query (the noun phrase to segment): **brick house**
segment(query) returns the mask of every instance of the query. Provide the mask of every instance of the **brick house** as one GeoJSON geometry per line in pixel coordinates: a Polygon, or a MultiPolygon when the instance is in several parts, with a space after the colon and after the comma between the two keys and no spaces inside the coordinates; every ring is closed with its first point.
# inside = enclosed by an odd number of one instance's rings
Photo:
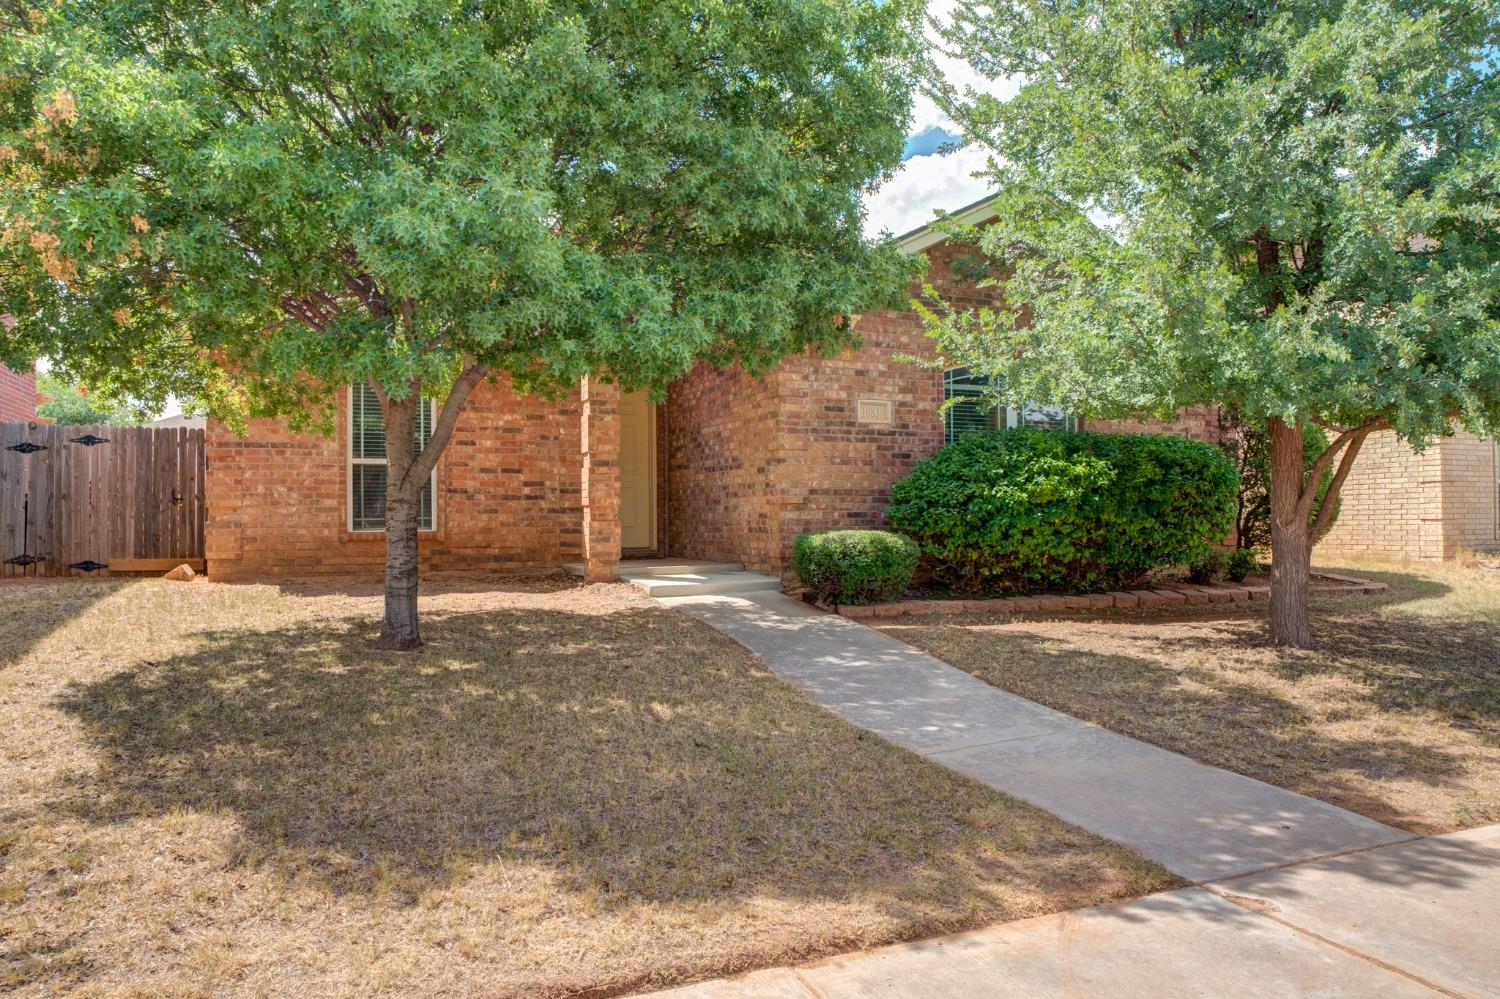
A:
{"type": "Polygon", "coordinates": [[[31,370],[20,374],[0,365],[0,421],[29,421],[35,419],[37,405],[35,375],[31,370]]]}
{"type": "MultiPolygon", "coordinates": [[[[761,571],[782,572],[796,534],[833,527],[882,527],[891,484],[952,435],[979,424],[1075,425],[1066,415],[1038,407],[1004,413],[960,406],[940,413],[945,397],[975,391],[962,370],[946,372],[898,360],[898,355],[931,356],[931,343],[913,311],[879,311],[858,318],[863,346],[838,358],[793,357],[762,378],[701,366],[671,385],[663,402],[588,382],[560,403],[518,395],[505,384],[482,384],[471,396],[425,494],[420,545],[423,569],[520,569],[584,560],[594,578],[612,577],[620,558],[652,555],[737,562],[761,571]]],[[[358,387],[343,392],[334,436],[293,433],[277,421],[255,421],[242,439],[215,422],[207,428],[206,559],[211,578],[324,573],[379,573],[383,567],[383,450],[373,394],[358,387]]],[[[929,254],[931,280],[950,301],[974,306],[999,297],[959,275],[972,252],[926,226],[902,237],[905,250],[929,254]]],[[[1210,408],[1196,408],[1168,424],[1089,424],[1088,429],[1149,429],[1215,441],[1218,421],[1210,408]]],[[[966,221],[982,222],[990,212],[987,200],[956,213],[966,221]]]]}
{"type": "MultiPolygon", "coordinates": [[[[422,568],[499,570],[549,567],[583,560],[593,578],[613,578],[621,558],[656,556],[742,563],[753,570],[782,572],[797,534],[818,529],[883,526],[890,485],[955,434],[989,425],[1080,426],[1079,421],[1045,406],[1006,411],[959,405],[941,413],[943,400],[979,391],[963,369],[941,371],[897,359],[933,353],[918,316],[911,311],[877,311],[857,319],[863,346],[836,358],[791,357],[763,378],[700,366],[670,386],[662,403],[590,382],[559,403],[515,394],[504,381],[475,389],[425,494],[420,544],[422,568]]],[[[383,569],[383,457],[378,406],[367,388],[345,389],[333,437],[293,433],[276,421],[255,421],[244,439],[209,423],[205,556],[213,579],[328,573],[378,573],[383,569]]],[[[1342,515],[1318,552],[1433,560],[1500,545],[1500,483],[1495,442],[1460,433],[1418,455],[1386,433],[1370,437],[1345,488],[1342,515]]],[[[929,255],[929,279],[946,299],[960,305],[996,304],[998,293],[971,280],[974,251],[925,226],[901,237],[904,250],[929,255]]],[[[1217,415],[1213,407],[1193,407],[1170,422],[1082,422],[1083,429],[1119,432],[1153,431],[1217,442],[1217,415]]],[[[982,223],[992,212],[988,198],[954,214],[965,222],[982,223]]]]}

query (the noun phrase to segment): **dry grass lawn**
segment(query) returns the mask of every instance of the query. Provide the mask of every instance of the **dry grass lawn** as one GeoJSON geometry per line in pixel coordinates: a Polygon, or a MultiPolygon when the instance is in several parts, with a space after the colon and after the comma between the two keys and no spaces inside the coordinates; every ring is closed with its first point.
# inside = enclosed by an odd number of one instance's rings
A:
{"type": "Polygon", "coordinates": [[[1174,612],[1127,612],[1048,620],[978,621],[893,620],[880,625],[890,633],[1009,691],[1185,755],[1330,802],[1405,829],[1429,834],[1500,821],[1500,568],[1357,563],[1342,568],[1391,584],[1389,596],[1314,599],[1315,652],[1279,650],[1268,643],[1264,606],[1215,605],[1174,612]]]}
{"type": "Polygon", "coordinates": [[[0,585],[5,624],[0,643],[0,992],[12,995],[603,995],[1146,893],[1175,883],[1139,857],[884,743],[822,712],[725,638],[620,586],[584,586],[552,576],[525,582],[458,578],[430,588],[424,606],[429,649],[413,655],[369,651],[377,595],[310,587],[103,581],[0,585]]]}

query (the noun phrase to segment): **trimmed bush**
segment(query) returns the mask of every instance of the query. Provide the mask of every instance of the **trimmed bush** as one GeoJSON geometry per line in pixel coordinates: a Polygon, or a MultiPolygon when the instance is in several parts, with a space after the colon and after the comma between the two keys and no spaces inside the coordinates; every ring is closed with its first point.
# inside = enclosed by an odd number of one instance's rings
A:
{"type": "Polygon", "coordinates": [[[792,554],[792,565],[803,585],[821,600],[835,604],[857,604],[891,600],[901,596],[909,584],[919,559],[918,546],[910,539],[890,532],[871,530],[845,530],[801,535],[795,541],[792,554]]]}
{"type": "Polygon", "coordinates": [[[934,577],[956,589],[997,593],[1080,592],[1128,586],[1156,567],[1199,563],[1227,534],[1232,525],[1239,477],[1229,459],[1217,447],[1172,436],[1023,430],[967,434],[918,464],[910,476],[894,485],[888,517],[894,528],[915,538],[934,577]]]}
{"type": "Polygon", "coordinates": [[[1188,582],[1199,585],[1219,582],[1228,571],[1229,561],[1228,553],[1223,548],[1212,548],[1201,559],[1188,567],[1188,582]]]}
{"type": "Polygon", "coordinates": [[[1253,549],[1241,547],[1237,547],[1231,551],[1228,558],[1227,573],[1229,580],[1236,582],[1241,582],[1250,574],[1259,570],[1258,557],[1253,549]]]}

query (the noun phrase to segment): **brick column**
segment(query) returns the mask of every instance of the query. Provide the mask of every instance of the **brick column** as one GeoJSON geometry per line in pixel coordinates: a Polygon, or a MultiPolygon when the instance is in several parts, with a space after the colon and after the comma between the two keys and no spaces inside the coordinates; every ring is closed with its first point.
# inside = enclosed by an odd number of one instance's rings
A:
{"type": "Polygon", "coordinates": [[[204,497],[205,505],[204,544],[205,570],[210,580],[219,581],[234,577],[243,555],[241,502],[246,474],[244,442],[217,420],[209,420],[205,432],[205,461],[212,474],[204,474],[204,497]]]}
{"type": "Polygon", "coordinates": [[[581,484],[583,527],[583,551],[586,569],[585,578],[593,583],[618,580],[621,553],[620,538],[620,493],[619,470],[620,447],[619,407],[620,391],[618,385],[603,383],[591,377],[581,382],[581,484]]]}

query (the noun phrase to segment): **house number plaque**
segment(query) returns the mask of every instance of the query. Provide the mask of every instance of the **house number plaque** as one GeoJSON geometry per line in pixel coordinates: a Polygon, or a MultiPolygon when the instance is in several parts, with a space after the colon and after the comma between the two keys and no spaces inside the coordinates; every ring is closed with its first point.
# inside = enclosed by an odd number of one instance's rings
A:
{"type": "Polygon", "coordinates": [[[856,406],[856,419],[858,423],[867,424],[880,424],[887,425],[893,423],[893,404],[891,400],[885,399],[859,399],[856,406]]]}

